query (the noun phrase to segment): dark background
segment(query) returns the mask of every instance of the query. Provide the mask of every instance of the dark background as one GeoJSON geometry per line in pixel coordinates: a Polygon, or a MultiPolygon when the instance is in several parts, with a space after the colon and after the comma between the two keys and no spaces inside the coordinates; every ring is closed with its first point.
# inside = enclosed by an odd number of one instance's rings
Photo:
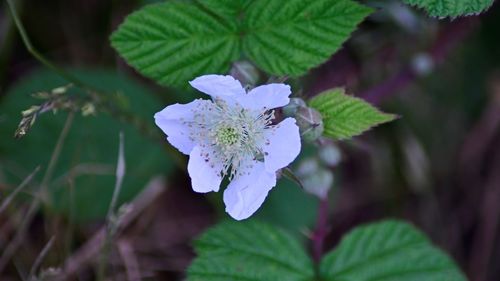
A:
{"type": "MultiPolygon", "coordinates": [[[[332,248],[348,230],[360,224],[385,218],[403,218],[418,226],[438,245],[452,256],[471,280],[478,281],[500,280],[500,129],[500,7],[499,3],[483,15],[457,19],[432,20],[419,11],[388,1],[378,5],[384,8],[366,20],[342,49],[323,65],[313,70],[304,78],[291,80],[297,94],[311,96],[331,87],[345,86],[348,92],[364,98],[387,111],[402,116],[398,121],[380,127],[352,141],[338,144],[343,154],[342,163],[334,169],[335,185],[331,192],[331,213],[327,247],[332,248]]],[[[190,243],[201,231],[225,216],[216,195],[206,196],[192,193],[186,173],[169,163],[159,166],[156,173],[165,175],[166,180],[153,183],[150,189],[154,199],[148,199],[119,235],[110,257],[112,267],[110,271],[116,279],[123,278],[127,261],[138,264],[142,276],[147,280],[180,280],[193,255],[190,243]]],[[[19,10],[28,33],[37,49],[59,65],[75,68],[103,68],[132,77],[157,100],[156,111],[171,102],[192,99],[194,93],[162,88],[133,72],[110,47],[108,37],[125,16],[149,1],[99,1],[95,0],[43,1],[26,0],[19,3],[19,10]]],[[[55,233],[60,237],[42,267],[69,265],[75,267],[70,277],[76,280],[92,280],[96,253],[86,256],[78,250],[96,250],[91,241],[103,222],[95,216],[76,221],[68,219],[66,207],[39,213],[30,225],[23,243],[0,276],[1,280],[20,280],[18,276],[26,272],[48,239],[55,233]]],[[[32,74],[41,66],[26,50],[11,23],[4,2],[0,3],[0,126],[10,103],[21,95],[30,95],[20,84],[38,85],[40,79],[32,74]]],[[[314,224],[317,204],[315,199],[304,193],[291,182],[283,180],[256,216],[288,229],[307,242],[307,234],[314,224]]],[[[46,165],[49,153],[20,160],[8,150],[26,148],[3,130],[0,142],[0,196],[18,184],[32,169],[15,179],[8,175],[13,165],[46,165]]],[[[0,216],[0,241],[7,241],[14,236],[30,201],[22,201],[0,216]]],[[[40,134],[53,134],[55,141],[64,122],[60,122],[53,131],[35,130],[26,137],[31,139],[30,145],[46,139],[40,134]]],[[[107,150],[99,140],[91,145],[100,153],[107,150]]],[[[67,151],[80,151],[79,142],[68,144],[67,151]]],[[[112,149],[106,163],[113,165],[117,154],[112,149]]],[[[91,196],[79,207],[92,209],[91,196]]],[[[48,141],[46,148],[50,153],[55,143],[48,141]]],[[[136,163],[128,162],[127,170],[132,172],[136,163]]],[[[65,112],[55,117],[48,115],[42,118],[65,118],[65,112]]],[[[111,144],[117,143],[118,138],[110,134],[111,144]]],[[[131,130],[129,136],[141,133],[131,130]]],[[[105,126],[99,129],[105,131],[110,128],[105,126]]],[[[109,198],[111,185],[106,190],[109,198]]]]}

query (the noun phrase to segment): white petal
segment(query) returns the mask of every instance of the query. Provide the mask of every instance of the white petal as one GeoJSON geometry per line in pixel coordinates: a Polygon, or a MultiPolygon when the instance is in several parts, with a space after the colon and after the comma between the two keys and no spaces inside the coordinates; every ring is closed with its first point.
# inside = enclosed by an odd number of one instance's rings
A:
{"type": "Polygon", "coordinates": [[[201,76],[189,82],[192,87],[211,96],[213,99],[220,98],[224,100],[232,100],[242,95],[246,95],[246,92],[239,81],[228,75],[215,75],[207,75],[201,76]]]}
{"type": "Polygon", "coordinates": [[[213,191],[218,191],[222,180],[221,169],[222,171],[222,163],[214,161],[213,157],[213,152],[207,149],[204,149],[199,146],[195,146],[190,154],[188,165],[188,172],[190,176],[193,190],[200,193],[205,193],[213,191]]]}
{"type": "Polygon", "coordinates": [[[297,157],[300,152],[301,147],[301,143],[299,129],[295,122],[295,118],[287,118],[277,125],[265,131],[265,142],[262,147],[262,151],[264,151],[264,159],[266,170],[270,172],[276,171],[287,166],[297,157]]]}
{"type": "Polygon", "coordinates": [[[239,171],[243,173],[233,179],[225,191],[223,197],[226,207],[226,212],[232,217],[237,220],[242,220],[251,216],[263,203],[268,193],[276,184],[276,173],[266,171],[263,162],[251,161],[251,166],[239,171]]]}
{"type": "Polygon", "coordinates": [[[187,104],[175,104],[168,106],[161,111],[156,113],[154,116],[156,125],[167,135],[167,140],[180,151],[185,154],[189,154],[195,145],[194,141],[189,138],[190,129],[184,122],[193,120],[194,112],[201,104],[209,102],[209,101],[199,99],[187,104]]]}
{"type": "Polygon", "coordinates": [[[284,106],[288,104],[290,100],[288,96],[292,93],[289,85],[281,84],[268,84],[257,87],[253,89],[247,94],[239,98],[238,101],[244,108],[253,109],[271,109],[284,106]]]}

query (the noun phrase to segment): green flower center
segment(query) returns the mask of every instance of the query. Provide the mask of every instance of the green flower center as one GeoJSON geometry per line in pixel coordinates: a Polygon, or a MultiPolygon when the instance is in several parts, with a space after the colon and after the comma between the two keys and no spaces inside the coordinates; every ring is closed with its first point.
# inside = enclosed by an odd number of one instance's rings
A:
{"type": "Polygon", "coordinates": [[[216,142],[220,145],[224,147],[234,146],[233,145],[239,142],[240,138],[240,133],[236,128],[228,126],[222,126],[216,130],[216,142]]]}

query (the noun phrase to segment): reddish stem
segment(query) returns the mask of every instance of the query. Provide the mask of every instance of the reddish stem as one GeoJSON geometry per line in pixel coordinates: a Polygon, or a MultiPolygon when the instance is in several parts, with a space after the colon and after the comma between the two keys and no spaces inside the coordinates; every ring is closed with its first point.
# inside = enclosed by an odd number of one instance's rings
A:
{"type": "Polygon", "coordinates": [[[313,260],[317,263],[320,261],[323,253],[324,243],[328,230],[328,212],[329,208],[328,201],[328,197],[326,197],[321,199],[319,206],[318,213],[318,217],[316,227],[311,237],[312,241],[313,260]]]}
{"type": "MultiPolygon", "coordinates": [[[[434,63],[438,65],[444,62],[447,55],[457,48],[465,39],[478,25],[479,19],[472,17],[454,21],[454,22],[444,27],[441,31],[438,37],[431,47],[426,51],[431,57],[434,63]]],[[[419,74],[414,71],[412,67],[409,65],[402,68],[397,74],[376,86],[360,94],[364,99],[374,104],[378,104],[389,97],[393,95],[410,84],[419,77],[419,74]]]]}

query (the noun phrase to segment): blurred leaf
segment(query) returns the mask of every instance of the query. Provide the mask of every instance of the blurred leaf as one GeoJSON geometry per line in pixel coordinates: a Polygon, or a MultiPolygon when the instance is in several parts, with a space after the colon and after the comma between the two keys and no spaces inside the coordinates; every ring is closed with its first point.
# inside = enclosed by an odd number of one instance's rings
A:
{"type": "MultiPolygon", "coordinates": [[[[128,168],[124,181],[120,202],[128,201],[136,195],[153,175],[171,170],[173,166],[161,146],[143,136],[130,125],[119,122],[106,114],[102,113],[95,116],[82,117],[79,113],[75,118],[65,142],[49,188],[52,194],[54,211],[68,215],[72,209],[76,220],[83,220],[103,217],[109,205],[115,180],[114,172],[118,153],[118,133],[123,130],[125,137],[125,158],[128,168]],[[70,198],[72,193],[68,179],[74,177],[74,204],[70,198]]],[[[67,82],[50,72],[41,69],[26,77],[10,90],[0,105],[0,172],[6,175],[7,183],[15,185],[38,165],[46,168],[53,150],[66,118],[67,114],[62,111],[55,115],[47,113],[39,117],[31,132],[20,140],[13,139],[13,135],[21,116],[22,110],[39,101],[31,97],[32,93],[55,88],[67,82]]],[[[130,111],[147,121],[153,122],[153,113],[161,109],[162,105],[146,88],[124,76],[106,70],[76,70],[71,72],[85,82],[105,91],[117,94],[123,103],[130,111]]],[[[44,172],[35,180],[39,182],[44,172]]]]}
{"type": "Polygon", "coordinates": [[[246,35],[243,39],[243,49],[246,55],[265,71],[275,75],[302,75],[311,68],[324,62],[340,48],[361,21],[370,14],[371,9],[350,0],[255,0],[248,8],[244,21],[244,25],[247,31],[246,35]]]}
{"type": "Polygon", "coordinates": [[[371,9],[350,0],[295,0],[291,1],[277,0],[244,0],[230,1],[201,0],[196,2],[183,2],[175,1],[149,5],[130,15],[111,37],[111,44],[127,62],[141,73],[163,85],[186,86],[186,82],[202,74],[228,72],[231,63],[242,57],[249,57],[259,67],[273,75],[301,75],[313,67],[324,62],[339,49],[359,23],[370,13],[371,9]]]}
{"type": "Polygon", "coordinates": [[[313,226],[316,219],[318,200],[302,190],[298,184],[290,180],[282,178],[272,190],[266,199],[263,205],[256,214],[256,218],[263,220],[286,229],[296,236],[302,236],[301,232],[308,228],[313,226]]]}
{"type": "Polygon", "coordinates": [[[223,73],[229,70],[230,62],[239,57],[239,44],[235,24],[231,22],[227,24],[221,23],[219,19],[206,12],[199,7],[189,3],[177,2],[168,2],[157,4],[149,5],[127,17],[123,24],[111,36],[111,44],[126,60],[131,65],[144,75],[164,85],[185,86],[185,82],[197,76],[208,73],[223,73]]]}
{"type": "MultiPolygon", "coordinates": [[[[297,183],[282,176],[277,182],[277,185],[270,191],[268,196],[260,209],[256,212],[255,217],[260,220],[285,229],[300,240],[307,238],[303,235],[304,230],[312,228],[316,222],[317,218],[317,212],[319,201],[313,196],[304,191],[297,183]]],[[[317,147],[310,144],[303,144],[301,152],[296,160],[294,160],[294,167],[304,159],[311,157],[317,153],[317,147]]]]}
{"type": "Polygon", "coordinates": [[[270,225],[251,221],[241,222],[228,222],[220,224],[207,231],[195,243],[195,249],[198,255],[189,268],[187,281],[206,281],[215,280],[219,281],[278,280],[299,281],[312,280],[314,275],[312,262],[298,241],[286,233],[270,225]]]}
{"type": "Polygon", "coordinates": [[[323,258],[320,265],[321,280],[330,281],[338,280],[347,281],[370,281],[374,280],[395,281],[418,281],[422,280],[431,281],[465,281],[466,279],[451,259],[439,249],[435,248],[423,234],[412,226],[404,222],[398,221],[387,221],[363,226],[355,229],[344,237],[338,247],[323,258]]]}
{"type": "Polygon", "coordinates": [[[343,89],[332,89],[324,92],[314,97],[309,101],[309,105],[319,111],[323,117],[324,127],[324,135],[338,140],[348,139],[358,135],[375,126],[384,123],[394,120],[396,116],[391,114],[387,114],[380,111],[368,103],[359,98],[351,96],[345,94],[343,89]]]}
{"type": "Polygon", "coordinates": [[[488,8],[493,4],[494,0],[428,0],[402,0],[406,3],[424,9],[428,12],[430,16],[443,18],[446,17],[455,17],[471,15],[476,15],[482,12],[488,8]]]}

